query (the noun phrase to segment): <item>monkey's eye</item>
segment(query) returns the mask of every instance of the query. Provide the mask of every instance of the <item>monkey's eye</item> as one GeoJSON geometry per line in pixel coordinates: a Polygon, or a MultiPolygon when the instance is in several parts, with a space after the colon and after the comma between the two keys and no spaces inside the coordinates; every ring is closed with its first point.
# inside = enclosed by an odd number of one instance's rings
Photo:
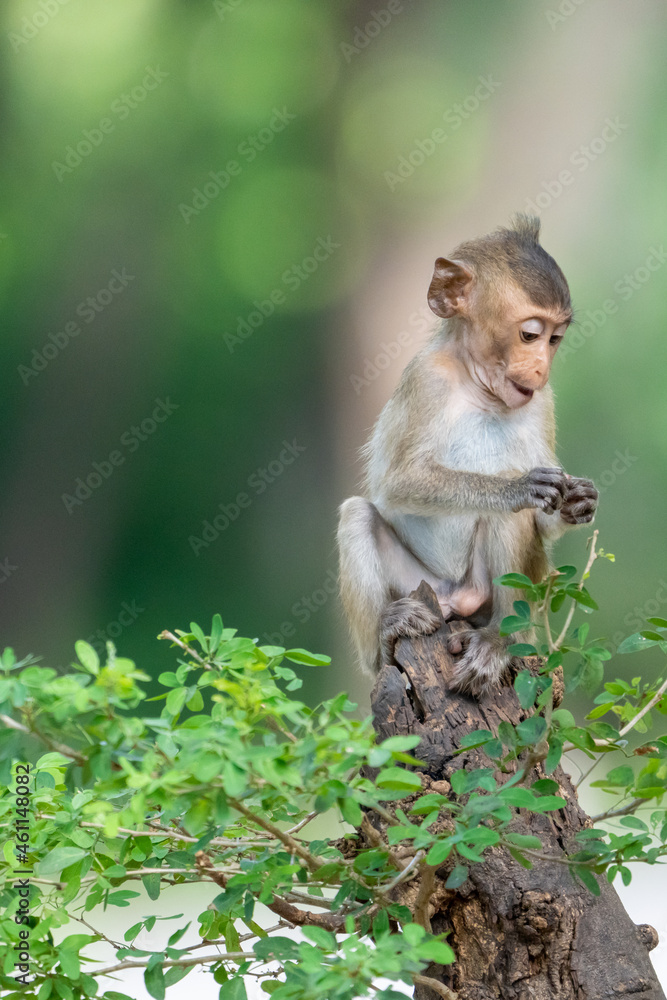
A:
{"type": "Polygon", "coordinates": [[[550,338],[550,344],[553,345],[557,346],[562,341],[563,337],[561,336],[556,335],[552,335],[550,338]]]}
{"type": "Polygon", "coordinates": [[[521,340],[525,343],[530,343],[536,341],[544,331],[544,325],[541,320],[534,318],[524,320],[521,324],[520,334],[521,340]]]}

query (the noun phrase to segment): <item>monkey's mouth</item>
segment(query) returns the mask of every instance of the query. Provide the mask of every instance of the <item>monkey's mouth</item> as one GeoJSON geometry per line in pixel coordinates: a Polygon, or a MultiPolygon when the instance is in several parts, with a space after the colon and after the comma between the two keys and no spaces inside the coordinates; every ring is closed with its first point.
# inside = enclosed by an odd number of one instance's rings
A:
{"type": "Polygon", "coordinates": [[[508,379],[512,385],[517,391],[528,399],[532,398],[534,394],[534,390],[525,387],[521,385],[512,379],[508,379]]]}

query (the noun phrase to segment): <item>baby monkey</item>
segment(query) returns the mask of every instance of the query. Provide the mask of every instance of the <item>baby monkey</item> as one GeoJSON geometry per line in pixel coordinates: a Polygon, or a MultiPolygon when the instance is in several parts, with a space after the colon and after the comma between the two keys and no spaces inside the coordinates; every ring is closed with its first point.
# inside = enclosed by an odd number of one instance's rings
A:
{"type": "Polygon", "coordinates": [[[498,684],[509,661],[507,648],[517,637],[500,637],[499,625],[521,593],[491,582],[507,572],[522,572],[536,582],[548,572],[550,544],[569,526],[592,522],[599,496],[591,480],[566,475],[556,462],[553,396],[548,382],[552,360],[572,318],[570,292],[563,272],[539,243],[540,220],[518,214],[510,227],[460,245],[449,259],[438,257],[428,293],[429,308],[445,322],[406,368],[394,394],[384,408],[364,452],[367,460],[366,497],[351,497],[341,506],[338,536],[342,598],[363,669],[376,673],[391,658],[397,638],[431,633],[439,621],[424,604],[407,596],[424,580],[435,590],[445,619],[465,619],[472,628],[450,636],[450,651],[458,655],[454,687],[480,696],[498,684]]]}

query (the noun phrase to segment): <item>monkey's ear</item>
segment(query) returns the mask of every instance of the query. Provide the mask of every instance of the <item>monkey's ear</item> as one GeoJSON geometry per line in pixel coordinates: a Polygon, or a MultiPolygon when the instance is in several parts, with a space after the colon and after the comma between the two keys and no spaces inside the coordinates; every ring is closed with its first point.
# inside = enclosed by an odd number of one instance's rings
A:
{"type": "Polygon", "coordinates": [[[444,258],[438,258],[435,262],[433,277],[428,292],[428,303],[432,311],[438,316],[444,318],[449,318],[461,312],[465,298],[470,289],[474,277],[471,271],[458,262],[444,258]]]}

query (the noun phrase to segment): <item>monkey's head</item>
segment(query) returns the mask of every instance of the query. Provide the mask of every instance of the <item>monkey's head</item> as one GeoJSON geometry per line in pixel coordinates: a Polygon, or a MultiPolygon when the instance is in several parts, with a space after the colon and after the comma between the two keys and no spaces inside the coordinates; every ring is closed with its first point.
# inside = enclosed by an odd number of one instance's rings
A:
{"type": "Polygon", "coordinates": [[[437,316],[450,320],[449,329],[472,378],[481,388],[512,410],[525,405],[547,384],[554,355],[572,318],[572,309],[568,284],[558,265],[539,243],[539,219],[519,214],[514,218],[512,228],[501,228],[486,236],[462,244],[452,253],[452,259],[438,258],[428,293],[429,306],[437,316]]]}

